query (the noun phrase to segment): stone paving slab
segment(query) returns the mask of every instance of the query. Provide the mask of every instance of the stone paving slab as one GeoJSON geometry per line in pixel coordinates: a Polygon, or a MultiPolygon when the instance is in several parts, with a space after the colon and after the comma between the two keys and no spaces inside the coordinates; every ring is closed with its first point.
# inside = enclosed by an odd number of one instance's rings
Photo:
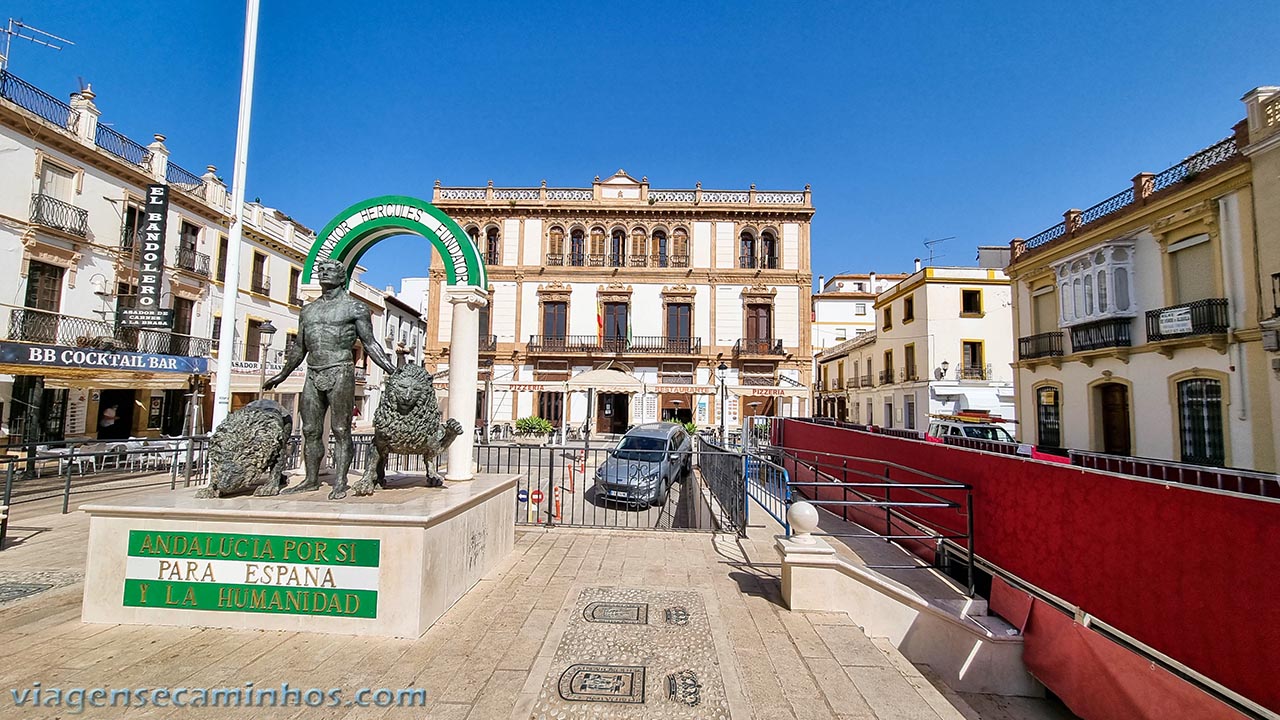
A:
{"type": "MultiPolygon", "coordinates": [[[[245,687],[342,688],[348,699],[359,687],[424,690],[426,707],[171,708],[87,709],[80,717],[173,720],[180,718],[293,718],[297,719],[464,718],[475,720],[533,716],[528,690],[536,699],[551,678],[570,613],[581,613],[584,589],[607,588],[628,603],[650,598],[650,618],[665,621],[663,591],[701,599],[706,621],[698,656],[704,668],[713,647],[724,705],[715,704],[716,717],[775,719],[810,718],[1015,720],[1070,717],[1040,713],[1035,703],[941,693],[892,647],[867,639],[847,614],[790,612],[782,606],[772,527],[752,527],[748,537],[673,532],[519,528],[513,553],[446,613],[422,638],[408,640],[240,630],[94,625],[79,622],[87,523],[85,515],[23,516],[18,526],[39,529],[0,553],[0,573],[67,573],[74,581],[0,606],[0,645],[8,662],[0,664],[0,718],[75,718],[67,708],[14,708],[9,689],[89,687],[245,687]]],[[[601,641],[589,663],[613,652],[601,641]]],[[[627,717],[603,711],[583,717],[627,717]]]]}

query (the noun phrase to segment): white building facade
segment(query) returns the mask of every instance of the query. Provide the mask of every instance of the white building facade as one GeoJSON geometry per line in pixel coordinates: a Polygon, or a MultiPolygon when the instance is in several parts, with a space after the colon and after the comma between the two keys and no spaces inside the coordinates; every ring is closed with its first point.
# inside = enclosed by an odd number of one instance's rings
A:
{"type": "Polygon", "coordinates": [[[878,329],[819,353],[816,404],[824,415],[856,423],[911,430],[924,430],[930,414],[947,414],[965,410],[985,410],[1009,419],[1014,419],[1012,321],[1009,280],[1000,269],[991,268],[929,267],[913,273],[875,299],[878,329]]]}
{"type": "MultiPolygon", "coordinates": [[[[9,442],[95,438],[104,440],[171,435],[207,429],[218,340],[231,212],[226,187],[211,165],[200,177],[171,162],[163,134],[144,146],[99,123],[95,95],[88,89],[65,103],[6,72],[0,105],[0,258],[0,388],[0,439],[9,442]],[[129,328],[117,324],[117,310],[139,306],[141,279],[158,274],[157,305],[173,317],[170,328],[129,328]],[[155,231],[146,213],[147,187],[156,184],[169,186],[163,256],[147,267],[147,230],[155,231]],[[196,390],[195,413],[187,404],[196,390]]],[[[302,300],[298,278],[315,234],[277,210],[246,202],[241,213],[244,220],[232,377],[233,409],[257,398],[262,372],[258,358],[266,356],[268,374],[295,333],[302,300]]],[[[293,409],[304,375],[299,371],[270,395],[293,409]]],[[[384,305],[382,293],[353,280],[352,292],[368,302],[378,324],[384,305]]]]}
{"type": "MultiPolygon", "coordinates": [[[[810,369],[810,297],[809,230],[813,210],[809,191],[761,191],[657,190],[621,171],[586,188],[436,187],[432,202],[452,216],[474,239],[484,255],[490,279],[489,305],[481,314],[482,390],[477,400],[482,422],[502,424],[537,415],[562,427],[582,427],[594,433],[618,433],[637,423],[661,420],[736,425],[746,414],[806,415],[810,369]],[[613,368],[627,379],[600,389],[590,411],[585,388],[573,388],[574,377],[596,368],[613,368]],[[718,370],[723,363],[723,402],[718,370]]],[[[450,312],[428,312],[427,365],[447,366],[450,312]]],[[[441,265],[434,258],[426,305],[440,308],[443,284],[441,265]]]]}
{"type": "Polygon", "coordinates": [[[879,274],[872,272],[863,274],[853,273],[842,273],[827,279],[819,277],[819,291],[812,296],[813,317],[812,330],[812,344],[815,352],[830,348],[876,329],[875,301],[878,294],[889,289],[906,278],[906,274],[879,274]]]}

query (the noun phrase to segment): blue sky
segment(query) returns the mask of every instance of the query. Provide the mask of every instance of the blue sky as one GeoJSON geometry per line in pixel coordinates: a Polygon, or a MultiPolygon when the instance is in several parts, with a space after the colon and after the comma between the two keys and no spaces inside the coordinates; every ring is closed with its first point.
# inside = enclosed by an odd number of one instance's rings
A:
{"type": "MultiPolygon", "coordinates": [[[[621,167],[659,187],[679,187],[787,189],[814,186],[813,273],[904,270],[925,251],[924,238],[956,237],[939,246],[940,264],[972,264],[978,244],[1003,244],[1053,225],[1068,207],[1086,207],[1122,189],[1137,171],[1157,171],[1226,136],[1245,111],[1238,98],[1254,86],[1280,83],[1280,48],[1269,39],[1280,22],[1280,2],[857,3],[478,3],[266,1],[262,10],[247,193],[318,229],[345,206],[378,193],[429,196],[436,177],[449,184],[582,186],[621,167]]],[[[77,2],[9,0],[8,13],[77,43],[58,53],[15,40],[10,71],[65,99],[81,76],[96,90],[104,121],[138,140],[163,131],[175,162],[197,172],[212,162],[230,179],[243,37],[242,2],[77,2]]],[[[425,240],[388,240],[365,256],[370,281],[381,286],[425,271],[425,240]]]]}

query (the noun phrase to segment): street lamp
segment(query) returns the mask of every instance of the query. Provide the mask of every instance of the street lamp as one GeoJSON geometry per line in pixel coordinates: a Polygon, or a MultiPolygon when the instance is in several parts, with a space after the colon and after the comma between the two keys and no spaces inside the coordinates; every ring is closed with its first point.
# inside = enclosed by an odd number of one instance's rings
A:
{"type": "Polygon", "coordinates": [[[720,383],[721,387],[720,422],[720,438],[722,443],[726,443],[726,432],[727,388],[725,381],[728,367],[722,360],[716,368],[716,375],[720,383]]]}
{"type": "Polygon", "coordinates": [[[266,320],[258,327],[259,337],[259,345],[260,389],[258,397],[259,401],[265,397],[265,374],[267,359],[267,354],[266,350],[270,348],[272,339],[277,330],[270,320],[266,320]]]}

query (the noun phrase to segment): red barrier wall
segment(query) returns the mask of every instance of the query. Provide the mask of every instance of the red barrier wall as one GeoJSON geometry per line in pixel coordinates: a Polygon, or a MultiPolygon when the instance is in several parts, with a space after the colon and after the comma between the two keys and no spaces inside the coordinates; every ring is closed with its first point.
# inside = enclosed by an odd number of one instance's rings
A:
{"type": "Polygon", "coordinates": [[[1134,479],[1061,465],[788,420],[782,430],[781,445],[789,450],[830,452],[892,462],[973,486],[974,544],[977,555],[1074,605],[1272,710],[1280,711],[1280,685],[1275,674],[1280,655],[1280,503],[1134,479]]]}

